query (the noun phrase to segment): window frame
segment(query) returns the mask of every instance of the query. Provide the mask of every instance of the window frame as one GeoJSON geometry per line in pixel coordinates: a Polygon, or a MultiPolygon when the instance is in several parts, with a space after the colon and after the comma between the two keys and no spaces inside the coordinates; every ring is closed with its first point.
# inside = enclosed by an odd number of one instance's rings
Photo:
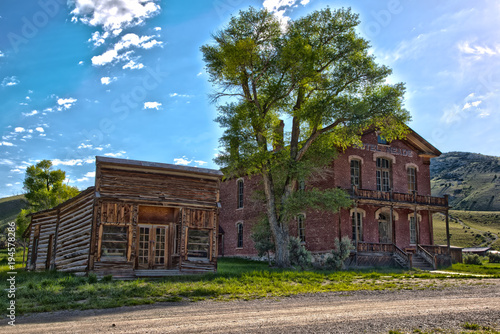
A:
{"type": "Polygon", "coordinates": [[[410,241],[409,239],[410,245],[416,245],[417,239],[417,229],[415,216],[410,216],[409,219],[409,233],[410,241]]]}
{"type": "Polygon", "coordinates": [[[385,157],[376,157],[376,185],[377,191],[387,192],[391,192],[392,182],[392,161],[385,157]],[[387,162],[387,166],[385,166],[384,162],[387,162]]]}
{"type": "Polygon", "coordinates": [[[186,251],[185,256],[186,260],[190,261],[205,262],[209,262],[211,259],[211,229],[192,228],[188,228],[186,235],[186,251]],[[195,233],[196,232],[202,232],[206,233],[207,243],[198,243],[190,242],[191,233],[195,233]],[[199,251],[201,250],[189,248],[194,245],[201,246],[206,246],[206,257],[200,256],[194,256],[192,255],[194,251],[199,251]]]}
{"type": "Polygon", "coordinates": [[[238,249],[242,249],[243,247],[243,237],[244,235],[243,222],[240,222],[236,223],[236,232],[237,236],[236,241],[236,248],[238,249]]]}
{"type": "Polygon", "coordinates": [[[359,220],[355,222],[355,218],[356,212],[352,210],[351,217],[351,225],[352,231],[351,235],[353,243],[358,242],[363,242],[363,228],[362,230],[363,222],[363,212],[359,211],[357,213],[358,219],[359,220]],[[356,222],[358,225],[358,235],[356,235],[356,222]],[[359,239],[356,238],[360,237],[359,238],[359,239]]]}
{"type": "Polygon", "coordinates": [[[237,182],[237,209],[240,209],[244,207],[244,183],[243,179],[238,179],[237,182]]]}
{"type": "Polygon", "coordinates": [[[351,159],[350,164],[350,166],[351,186],[354,186],[358,188],[361,188],[361,169],[362,164],[361,160],[357,159],[351,159]],[[353,166],[353,164],[357,164],[359,166],[353,166]],[[353,172],[357,171],[357,176],[353,174],[356,174],[356,173],[353,172]],[[355,181],[357,177],[357,182],[355,182],[355,181]]]}
{"type": "Polygon", "coordinates": [[[407,168],[407,172],[408,192],[410,193],[414,193],[412,192],[417,191],[417,168],[411,166],[407,168]]]}
{"type": "MultiPolygon", "coordinates": [[[[129,255],[129,243],[130,227],[125,225],[120,225],[109,223],[102,223],[101,226],[99,242],[99,260],[104,262],[109,261],[111,262],[116,261],[128,261],[129,255]],[[125,244],[124,251],[124,256],[114,256],[102,255],[107,248],[102,245],[106,243],[125,244]],[[125,238],[122,240],[104,240],[105,235],[120,234],[116,233],[104,232],[108,228],[119,228],[125,230],[125,238]]],[[[118,248],[110,248],[113,249],[120,249],[118,248]]]]}
{"type": "Polygon", "coordinates": [[[297,236],[301,242],[301,243],[305,243],[306,241],[306,233],[305,218],[305,214],[301,213],[302,214],[298,214],[296,219],[297,221],[297,236]]]}

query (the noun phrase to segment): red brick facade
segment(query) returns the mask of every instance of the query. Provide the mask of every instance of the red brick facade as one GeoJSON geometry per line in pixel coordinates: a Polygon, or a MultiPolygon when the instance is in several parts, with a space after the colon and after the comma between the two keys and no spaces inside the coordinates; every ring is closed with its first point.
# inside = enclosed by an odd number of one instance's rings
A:
{"type": "MultiPolygon", "coordinates": [[[[304,235],[306,248],[314,253],[329,252],[334,246],[334,239],[346,236],[353,238],[353,216],[356,211],[361,217],[361,236],[359,242],[363,244],[394,244],[401,249],[413,249],[418,245],[433,245],[432,222],[432,212],[443,211],[447,208],[447,201],[442,198],[432,198],[430,188],[430,158],[441,153],[413,131],[406,140],[398,140],[386,145],[379,144],[376,132],[370,132],[362,137],[363,146],[347,148],[332,162],[331,171],[321,182],[306,183],[305,189],[317,188],[322,189],[338,187],[349,191],[356,205],[351,208],[343,209],[338,213],[333,213],[311,210],[304,210],[304,235]],[[355,189],[351,184],[351,160],[359,161],[359,184],[355,189]],[[417,211],[418,223],[412,235],[416,242],[410,242],[410,219],[417,211]],[[416,193],[409,185],[409,171],[411,167],[415,173],[416,193]],[[385,171],[377,164],[377,158],[388,160],[385,171]],[[379,170],[379,188],[377,188],[377,170],[379,170]],[[382,189],[385,180],[386,188],[382,189]]],[[[265,214],[264,207],[252,200],[254,193],[260,186],[260,177],[246,177],[242,179],[232,179],[222,183],[220,192],[221,198],[220,226],[225,233],[219,244],[224,248],[219,250],[219,255],[230,256],[253,256],[257,254],[251,239],[252,227],[259,215],[265,214]],[[244,182],[243,207],[238,209],[238,182],[244,182]],[[242,247],[238,247],[238,223],[243,225],[242,247]]],[[[290,222],[290,235],[299,236],[297,220],[290,222]]]]}

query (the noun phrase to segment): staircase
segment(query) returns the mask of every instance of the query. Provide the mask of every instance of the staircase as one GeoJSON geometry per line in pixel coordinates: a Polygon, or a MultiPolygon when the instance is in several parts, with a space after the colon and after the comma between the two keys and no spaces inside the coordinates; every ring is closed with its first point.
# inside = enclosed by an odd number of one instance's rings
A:
{"type": "Polygon", "coordinates": [[[412,261],[412,268],[414,268],[427,271],[434,270],[433,266],[426,261],[421,255],[417,254],[413,254],[412,261]]]}
{"type": "Polygon", "coordinates": [[[404,269],[408,269],[408,264],[402,258],[397,256],[394,253],[393,258],[396,264],[400,267],[404,269]]]}

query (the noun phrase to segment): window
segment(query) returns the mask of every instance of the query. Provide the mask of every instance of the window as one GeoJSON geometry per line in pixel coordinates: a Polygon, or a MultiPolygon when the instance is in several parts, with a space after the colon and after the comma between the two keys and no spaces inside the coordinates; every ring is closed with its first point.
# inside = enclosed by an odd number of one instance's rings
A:
{"type": "Polygon", "coordinates": [[[237,183],[238,189],[237,206],[237,208],[243,208],[243,204],[244,188],[244,183],[242,179],[239,179],[237,183]]]}
{"type": "Polygon", "coordinates": [[[305,216],[302,214],[301,214],[297,216],[298,230],[298,238],[299,238],[301,242],[305,242],[305,216]]]}
{"type": "Polygon", "coordinates": [[[384,137],[380,135],[377,136],[378,144],[384,145],[388,145],[388,143],[385,137],[384,137]]]}
{"type": "Polygon", "coordinates": [[[356,217],[356,212],[352,212],[351,220],[352,222],[352,239],[354,242],[357,241],[363,241],[362,224],[362,214],[361,212],[357,212],[357,220],[356,217]],[[356,224],[357,226],[357,236],[356,233],[356,224]]]}
{"type": "Polygon", "coordinates": [[[351,181],[351,185],[360,188],[361,182],[360,183],[361,168],[361,164],[360,160],[354,159],[350,162],[351,181]]]}
{"type": "Polygon", "coordinates": [[[411,193],[412,193],[417,190],[416,173],[416,168],[414,167],[409,167],[407,170],[408,188],[408,192],[411,193]]]}
{"type": "Polygon", "coordinates": [[[385,158],[377,158],[376,163],[376,173],[377,191],[382,191],[386,192],[390,191],[391,187],[391,161],[385,158]]]}
{"type": "Polygon", "coordinates": [[[101,260],[127,260],[127,250],[128,246],[127,237],[127,231],[129,229],[125,226],[120,226],[104,224],[106,225],[103,225],[101,241],[101,260]]]}
{"type": "Polygon", "coordinates": [[[188,235],[187,254],[188,260],[201,261],[208,261],[209,255],[210,245],[209,230],[188,229],[188,235]]]}
{"type": "Polygon", "coordinates": [[[416,226],[415,219],[414,217],[410,217],[409,220],[410,238],[410,244],[416,244],[417,237],[416,236],[416,226]]]}
{"type": "Polygon", "coordinates": [[[238,223],[236,227],[237,227],[237,248],[243,248],[243,223],[238,223]]]}

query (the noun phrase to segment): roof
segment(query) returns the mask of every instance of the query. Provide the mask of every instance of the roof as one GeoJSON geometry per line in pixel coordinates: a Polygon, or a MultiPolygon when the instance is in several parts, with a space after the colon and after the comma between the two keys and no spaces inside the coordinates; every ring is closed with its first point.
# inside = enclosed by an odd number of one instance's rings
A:
{"type": "Polygon", "coordinates": [[[491,247],[470,247],[468,248],[463,248],[462,251],[468,253],[466,252],[472,253],[476,253],[476,252],[480,253],[481,252],[485,252],[491,249],[491,247]]]}
{"type": "Polygon", "coordinates": [[[204,175],[214,177],[222,178],[223,174],[221,171],[212,169],[193,167],[189,166],[185,166],[163,163],[134,160],[96,156],[96,164],[110,164],[120,166],[142,167],[143,168],[161,170],[175,172],[186,172],[192,174],[204,175]]]}
{"type": "Polygon", "coordinates": [[[442,154],[439,150],[422,137],[412,129],[408,127],[410,131],[406,136],[404,140],[419,151],[419,155],[424,156],[431,158],[439,156],[442,154]]]}

